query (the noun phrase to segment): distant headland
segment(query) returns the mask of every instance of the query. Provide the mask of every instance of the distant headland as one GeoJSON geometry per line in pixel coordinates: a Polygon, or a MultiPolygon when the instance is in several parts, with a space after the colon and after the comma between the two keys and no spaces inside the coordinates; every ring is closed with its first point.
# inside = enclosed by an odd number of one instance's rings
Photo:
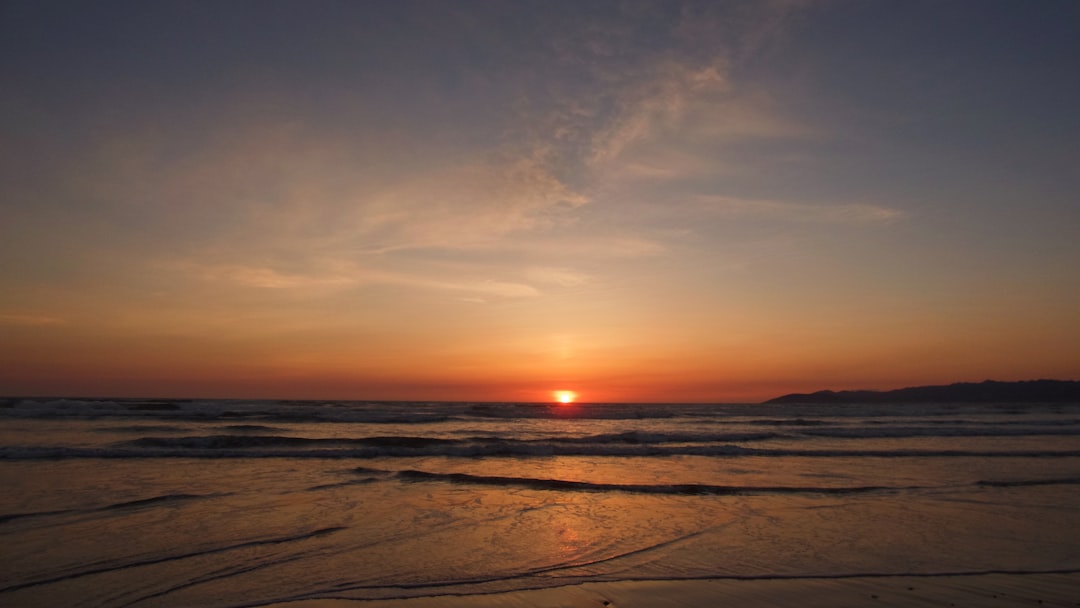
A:
{"type": "Polygon", "coordinates": [[[861,390],[832,391],[826,390],[804,394],[789,394],[766,401],[771,404],[782,404],[885,403],[892,404],[915,403],[1015,403],[1027,402],[1048,403],[1080,402],[1080,381],[1040,380],[1005,382],[988,380],[980,383],[957,383],[945,385],[911,387],[885,391],[861,390]]]}

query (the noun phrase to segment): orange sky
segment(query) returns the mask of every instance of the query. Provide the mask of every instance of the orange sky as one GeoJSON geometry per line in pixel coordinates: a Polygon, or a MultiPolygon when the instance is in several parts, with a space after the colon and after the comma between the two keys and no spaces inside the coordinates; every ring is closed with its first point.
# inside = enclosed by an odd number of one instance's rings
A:
{"type": "Polygon", "coordinates": [[[574,390],[582,401],[757,401],[793,391],[1043,378],[1080,379],[1080,212],[1078,44],[1059,13],[1071,5],[1048,3],[1035,9],[994,4],[973,23],[963,2],[945,9],[838,2],[592,4],[587,7],[404,2],[335,6],[236,17],[237,7],[154,4],[111,16],[11,7],[2,27],[0,116],[6,141],[0,165],[0,395],[47,395],[548,401],[554,390],[574,390]]]}

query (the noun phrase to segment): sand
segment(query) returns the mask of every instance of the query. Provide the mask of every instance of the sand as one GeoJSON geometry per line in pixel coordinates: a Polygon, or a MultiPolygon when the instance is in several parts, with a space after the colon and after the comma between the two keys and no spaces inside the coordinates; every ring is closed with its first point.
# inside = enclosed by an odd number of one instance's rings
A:
{"type": "Polygon", "coordinates": [[[556,588],[481,595],[428,597],[396,600],[312,600],[274,604],[278,608],[339,608],[362,606],[366,608],[616,608],[688,608],[728,606],[792,608],[860,606],[879,607],[987,607],[1037,606],[1046,607],[1080,606],[1080,573],[1055,574],[996,574],[949,576],[901,576],[751,580],[635,581],[583,584],[556,588]]]}

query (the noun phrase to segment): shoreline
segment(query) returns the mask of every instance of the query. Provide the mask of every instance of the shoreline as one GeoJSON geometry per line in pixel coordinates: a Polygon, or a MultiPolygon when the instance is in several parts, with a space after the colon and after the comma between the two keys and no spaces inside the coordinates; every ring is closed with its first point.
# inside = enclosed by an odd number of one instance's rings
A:
{"type": "Polygon", "coordinates": [[[962,606],[1001,607],[1016,606],[1071,607],[1080,606],[1080,571],[1066,571],[1057,573],[1009,574],[877,575],[830,577],[736,579],[650,580],[581,583],[551,588],[464,595],[440,595],[398,599],[317,599],[280,602],[262,605],[272,608],[436,608],[487,608],[506,607],[529,608],[703,608],[721,605],[735,605],[782,608],[850,606],[912,607],[919,606],[962,606]]]}

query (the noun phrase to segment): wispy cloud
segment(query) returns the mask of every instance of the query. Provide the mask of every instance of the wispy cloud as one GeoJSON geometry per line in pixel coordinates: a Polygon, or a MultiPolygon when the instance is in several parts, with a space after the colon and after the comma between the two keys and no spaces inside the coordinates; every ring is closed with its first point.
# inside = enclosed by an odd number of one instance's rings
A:
{"type": "MultiPolygon", "coordinates": [[[[338,261],[309,269],[305,272],[285,272],[274,268],[237,265],[202,265],[186,263],[177,265],[202,280],[242,288],[301,291],[305,293],[334,292],[370,285],[394,285],[422,289],[504,298],[534,297],[541,294],[540,290],[528,283],[468,276],[464,274],[434,274],[417,270],[406,272],[366,268],[356,263],[338,261]]],[[[543,275],[534,275],[531,270],[524,273],[530,277],[543,279],[543,275]]]]}
{"type": "Polygon", "coordinates": [[[575,191],[557,177],[545,163],[540,151],[531,156],[465,164],[422,176],[373,195],[358,205],[354,213],[355,226],[345,228],[354,231],[354,238],[371,249],[385,252],[421,248],[463,248],[490,245],[509,235],[547,230],[569,219],[572,210],[588,202],[587,197],[575,191]]]}
{"type": "Polygon", "coordinates": [[[662,132],[675,130],[681,125],[686,114],[688,104],[694,96],[728,91],[730,87],[723,64],[696,67],[674,62],[655,66],[652,74],[628,85],[616,94],[614,114],[610,121],[594,133],[588,163],[593,164],[608,162],[616,158],[629,146],[638,141],[657,137],[662,132]]]}
{"type": "Polygon", "coordinates": [[[795,222],[847,224],[854,223],[878,223],[895,221],[904,216],[899,210],[869,204],[851,203],[808,203],[701,195],[693,198],[696,208],[707,214],[721,216],[753,218],[795,222]]]}
{"type": "Polygon", "coordinates": [[[583,273],[567,268],[543,267],[533,267],[526,270],[525,276],[533,282],[561,287],[574,287],[585,283],[589,280],[589,276],[583,273]]]}
{"type": "Polygon", "coordinates": [[[309,289],[323,287],[343,287],[353,285],[357,282],[355,278],[341,274],[321,274],[288,273],[267,267],[253,267],[238,265],[224,265],[207,267],[199,269],[199,273],[204,279],[228,282],[241,286],[271,289],[294,289],[298,288],[309,289]]]}
{"type": "Polygon", "coordinates": [[[616,235],[544,235],[503,245],[509,251],[518,251],[554,259],[575,259],[628,260],[665,254],[667,248],[663,241],[658,239],[631,233],[616,235]]]}
{"type": "Polygon", "coordinates": [[[62,318],[44,315],[32,314],[8,313],[0,313],[0,325],[25,326],[45,326],[65,324],[67,321],[62,318]]]}
{"type": "Polygon", "coordinates": [[[680,144],[757,137],[786,137],[806,134],[806,127],[785,116],[765,91],[732,76],[736,64],[765,51],[771,43],[781,38],[790,18],[808,2],[788,0],[766,2],[689,4],[679,7],[639,6],[600,26],[588,23],[574,24],[563,37],[556,37],[552,43],[567,71],[548,92],[550,104],[540,107],[547,115],[526,115],[522,122],[533,125],[532,138],[555,144],[572,163],[582,163],[584,171],[611,170],[626,160],[627,153],[646,143],[652,145],[678,138],[680,144]],[[634,35],[643,22],[665,23],[668,44],[653,46],[634,35]]]}
{"type": "Polygon", "coordinates": [[[737,161],[732,151],[739,145],[761,141],[808,140],[826,135],[786,114],[771,94],[763,90],[731,83],[723,74],[723,63],[702,67],[674,64],[652,81],[643,81],[637,91],[630,91],[621,96],[618,115],[594,134],[587,166],[597,179],[608,181],[626,180],[668,182],[744,172],[744,163],[737,161]]]}
{"type": "MultiPolygon", "coordinates": [[[[559,239],[559,228],[572,225],[588,198],[558,175],[550,151],[539,145],[516,151],[490,150],[420,162],[408,169],[398,169],[394,160],[372,158],[373,150],[353,148],[343,139],[296,125],[275,127],[256,119],[247,124],[223,125],[188,155],[170,159],[168,140],[140,131],[118,136],[99,149],[91,172],[79,174],[76,181],[101,208],[114,230],[111,246],[121,250],[137,247],[146,264],[178,271],[188,277],[237,287],[331,293],[371,284],[388,284],[505,298],[535,297],[541,291],[529,283],[524,262],[516,272],[498,258],[478,259],[474,268],[447,268],[441,275],[424,266],[449,252],[560,251],[544,244],[545,239],[559,239]],[[149,240],[146,234],[161,234],[161,239],[149,240]]],[[[630,246],[589,239],[579,253],[630,250],[630,246]]],[[[405,144],[386,144],[390,157],[405,144]]]]}
{"type": "MultiPolygon", "coordinates": [[[[502,127],[501,138],[478,137],[467,146],[446,143],[467,140],[471,125],[439,124],[440,133],[380,128],[377,112],[357,109],[356,122],[288,119],[264,105],[247,103],[243,93],[181,133],[167,125],[130,123],[101,140],[65,188],[85,195],[101,218],[99,240],[120,251],[135,251],[151,265],[171,264],[187,277],[237,288],[333,294],[382,283],[457,294],[464,298],[530,298],[551,290],[585,285],[593,278],[575,268],[584,259],[609,269],[626,260],[668,253],[667,237],[654,227],[621,213],[617,204],[603,198],[607,181],[632,188],[635,181],[676,181],[722,172],[716,158],[696,151],[717,141],[802,136],[809,132],[782,113],[768,95],[732,80],[733,47],[692,41],[693,52],[666,44],[642,45],[634,27],[655,27],[647,17],[675,18],[670,40],[676,45],[697,35],[683,27],[701,17],[653,7],[654,15],[630,15],[625,23],[582,23],[551,42],[553,55],[537,59],[553,89],[502,127]],[[432,260],[474,254],[473,267],[432,270],[432,260]]],[[[861,217],[857,208],[808,211],[781,203],[754,202],[736,213],[792,217],[861,217]]],[[[748,23],[775,23],[772,9],[739,17],[748,23]]],[[[721,23],[728,15],[706,15],[721,23]]]]}

